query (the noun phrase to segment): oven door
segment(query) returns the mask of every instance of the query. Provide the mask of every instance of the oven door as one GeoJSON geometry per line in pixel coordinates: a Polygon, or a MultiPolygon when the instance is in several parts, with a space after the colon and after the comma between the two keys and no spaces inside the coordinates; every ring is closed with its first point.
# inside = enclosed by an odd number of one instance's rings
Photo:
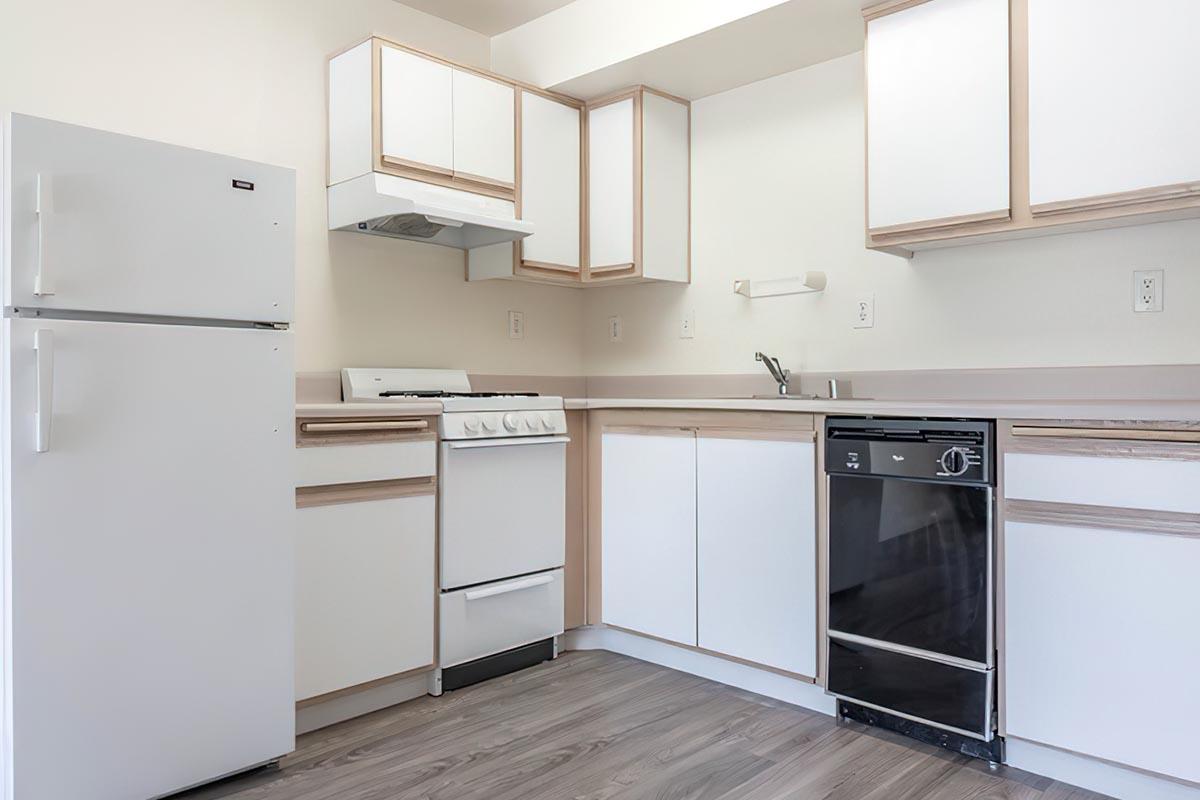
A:
{"type": "Polygon", "coordinates": [[[897,645],[916,656],[926,653],[982,669],[993,666],[992,487],[986,486],[838,474],[829,477],[829,635],[868,644],[897,645]]]}
{"type": "Polygon", "coordinates": [[[565,475],[566,435],[443,442],[440,496],[440,586],[443,591],[563,566],[565,539],[565,475]]]}

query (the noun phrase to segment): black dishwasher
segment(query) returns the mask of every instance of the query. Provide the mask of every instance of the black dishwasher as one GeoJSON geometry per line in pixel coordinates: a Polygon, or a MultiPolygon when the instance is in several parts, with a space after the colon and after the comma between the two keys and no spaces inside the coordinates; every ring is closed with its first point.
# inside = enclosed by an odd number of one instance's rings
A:
{"type": "Polygon", "coordinates": [[[998,745],[994,741],[994,422],[966,420],[828,418],[826,422],[826,466],[829,502],[829,641],[828,690],[841,698],[840,713],[873,724],[882,724],[953,749],[1000,761],[998,745]]]}

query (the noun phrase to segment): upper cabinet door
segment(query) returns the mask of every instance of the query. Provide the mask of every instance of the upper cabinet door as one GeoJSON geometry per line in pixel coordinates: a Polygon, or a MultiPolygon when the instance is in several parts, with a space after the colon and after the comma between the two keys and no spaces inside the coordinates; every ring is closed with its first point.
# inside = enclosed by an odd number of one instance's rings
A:
{"type": "Polygon", "coordinates": [[[1030,199],[1034,214],[1121,204],[1121,199],[1104,196],[1135,193],[1128,201],[1200,196],[1200,151],[1196,137],[1200,126],[1200,97],[1194,77],[1200,73],[1200,50],[1195,45],[1196,30],[1200,30],[1200,4],[1192,0],[1147,0],[1134,4],[1117,0],[1029,0],[1030,140],[1030,199]]]}
{"type": "Polygon", "coordinates": [[[521,92],[521,217],[534,223],[536,232],[522,242],[522,259],[533,264],[566,267],[577,272],[580,266],[580,205],[581,113],[579,109],[529,92],[521,92]]]}
{"type": "Polygon", "coordinates": [[[635,144],[635,99],[631,97],[588,110],[588,156],[589,266],[592,271],[635,266],[635,173],[639,172],[635,144]]]}
{"type": "Polygon", "coordinates": [[[515,144],[515,90],[513,86],[461,70],[452,69],[453,145],[453,170],[456,175],[468,180],[479,179],[511,188],[514,181],[515,144]]]}
{"type": "Polygon", "coordinates": [[[866,66],[868,129],[868,226],[871,231],[927,228],[1010,216],[1009,0],[930,0],[924,3],[869,20],[866,66]]]}
{"type": "Polygon", "coordinates": [[[423,167],[449,174],[454,170],[453,69],[445,64],[385,45],[381,51],[381,145],[383,158],[401,166],[423,167]]]}

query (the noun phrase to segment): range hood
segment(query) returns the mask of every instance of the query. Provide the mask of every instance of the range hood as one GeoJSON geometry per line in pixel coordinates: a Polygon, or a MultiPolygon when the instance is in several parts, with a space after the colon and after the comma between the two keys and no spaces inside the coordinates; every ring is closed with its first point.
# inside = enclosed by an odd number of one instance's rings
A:
{"type": "Polygon", "coordinates": [[[499,243],[516,241],[533,233],[534,227],[530,222],[516,219],[514,202],[433,185],[385,174],[372,172],[337,184],[328,188],[329,228],[438,244],[466,250],[499,243]]]}

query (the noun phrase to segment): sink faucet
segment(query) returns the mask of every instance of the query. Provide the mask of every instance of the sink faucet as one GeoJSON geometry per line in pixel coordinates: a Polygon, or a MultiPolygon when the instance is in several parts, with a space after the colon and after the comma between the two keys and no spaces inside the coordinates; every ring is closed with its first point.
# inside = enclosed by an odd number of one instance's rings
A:
{"type": "Polygon", "coordinates": [[[755,352],[755,360],[764,363],[771,375],[778,384],[779,388],[779,395],[786,396],[788,392],[788,386],[792,371],[782,368],[778,359],[773,357],[768,356],[761,352],[755,352]]]}

